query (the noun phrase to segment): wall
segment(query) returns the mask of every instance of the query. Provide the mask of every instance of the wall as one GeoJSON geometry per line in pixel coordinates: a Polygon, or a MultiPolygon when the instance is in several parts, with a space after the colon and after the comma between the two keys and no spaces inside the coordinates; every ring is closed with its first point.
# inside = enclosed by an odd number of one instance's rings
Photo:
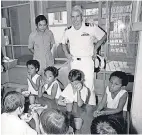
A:
{"type": "Polygon", "coordinates": [[[28,45],[28,39],[31,32],[30,21],[30,5],[26,5],[22,6],[18,8],[17,7],[18,17],[19,28],[20,40],[20,44],[27,45],[28,45]]]}
{"type": "Polygon", "coordinates": [[[138,52],[137,56],[136,69],[135,75],[134,86],[133,94],[132,105],[132,109],[131,113],[133,126],[134,126],[139,134],[142,134],[142,104],[141,106],[142,100],[142,32],[140,32],[139,41],[138,52]]]}

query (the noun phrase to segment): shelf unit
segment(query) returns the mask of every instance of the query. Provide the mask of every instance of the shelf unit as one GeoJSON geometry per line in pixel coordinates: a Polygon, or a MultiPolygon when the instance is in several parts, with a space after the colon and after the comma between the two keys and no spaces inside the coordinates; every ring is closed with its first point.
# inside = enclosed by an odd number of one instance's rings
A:
{"type": "MultiPolygon", "coordinates": [[[[4,30],[8,29],[9,31],[9,35],[3,35],[6,36],[10,37],[10,43],[11,44],[5,45],[4,44],[5,48],[4,50],[6,50],[6,46],[10,46],[9,45],[12,47],[12,59],[16,58],[14,56],[13,40],[12,30],[11,27],[1,27],[1,28],[3,32],[4,33],[5,33],[4,30]]],[[[6,55],[6,52],[5,53],[6,55]]]]}

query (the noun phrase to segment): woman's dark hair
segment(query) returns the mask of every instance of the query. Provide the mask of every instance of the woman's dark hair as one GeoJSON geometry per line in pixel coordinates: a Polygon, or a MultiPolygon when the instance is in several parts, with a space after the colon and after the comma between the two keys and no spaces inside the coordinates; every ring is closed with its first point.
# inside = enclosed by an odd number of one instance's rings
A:
{"type": "Polygon", "coordinates": [[[68,77],[68,78],[71,82],[76,81],[83,81],[84,79],[84,73],[82,71],[75,69],[74,69],[70,71],[68,77]]]}
{"type": "Polygon", "coordinates": [[[119,78],[119,80],[120,78],[122,82],[122,86],[127,86],[128,82],[128,77],[125,72],[120,71],[117,71],[113,72],[110,76],[109,81],[111,78],[111,77],[115,76],[119,78]]]}
{"type": "Polygon", "coordinates": [[[47,25],[48,23],[47,19],[44,15],[41,15],[37,16],[35,20],[35,23],[37,26],[39,22],[45,20],[47,25]]]}
{"type": "Polygon", "coordinates": [[[92,122],[90,130],[91,130],[91,134],[103,134],[101,133],[106,134],[112,134],[112,130],[113,132],[113,134],[125,134],[126,132],[125,127],[126,129],[125,125],[126,123],[123,118],[118,118],[117,116],[117,118],[114,116],[108,116],[104,115],[106,116],[101,116],[94,118],[94,120],[92,122]]]}
{"type": "Polygon", "coordinates": [[[37,73],[39,71],[40,67],[40,65],[39,61],[35,60],[29,60],[28,62],[27,60],[26,66],[31,65],[32,65],[37,69],[38,69],[37,73]]]}
{"type": "Polygon", "coordinates": [[[40,121],[43,129],[45,133],[50,134],[66,134],[69,128],[69,121],[66,115],[64,114],[60,111],[59,111],[52,109],[48,110],[50,109],[47,109],[43,111],[40,116],[40,121]]]}
{"type": "Polygon", "coordinates": [[[58,69],[57,68],[53,66],[51,66],[47,67],[44,71],[44,73],[47,71],[51,71],[54,77],[57,77],[58,75],[58,69]]]}

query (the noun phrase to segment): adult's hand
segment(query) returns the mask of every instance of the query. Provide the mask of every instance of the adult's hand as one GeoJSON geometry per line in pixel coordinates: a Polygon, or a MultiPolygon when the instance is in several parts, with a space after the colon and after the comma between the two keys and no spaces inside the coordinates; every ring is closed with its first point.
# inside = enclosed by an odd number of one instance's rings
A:
{"type": "Polygon", "coordinates": [[[97,56],[95,53],[92,57],[92,59],[94,62],[97,56]]]}
{"type": "Polygon", "coordinates": [[[71,54],[67,54],[66,56],[69,62],[73,61],[73,58],[71,54]]]}
{"type": "Polygon", "coordinates": [[[94,117],[97,117],[103,114],[101,111],[95,111],[93,114],[94,117]]]}

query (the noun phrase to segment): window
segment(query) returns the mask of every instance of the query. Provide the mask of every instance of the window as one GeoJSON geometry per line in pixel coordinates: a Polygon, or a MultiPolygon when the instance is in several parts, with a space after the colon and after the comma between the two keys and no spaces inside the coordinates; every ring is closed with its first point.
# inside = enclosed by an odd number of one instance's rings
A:
{"type": "Polygon", "coordinates": [[[58,20],[56,21],[60,22],[62,21],[62,12],[58,12],[54,13],[54,20],[58,20]]]}
{"type": "Polygon", "coordinates": [[[49,24],[50,25],[63,25],[67,24],[67,12],[65,11],[61,12],[49,13],[48,12],[49,24]]]}
{"type": "Polygon", "coordinates": [[[49,24],[49,29],[53,32],[55,40],[55,44],[56,43],[54,47],[56,49],[53,49],[53,52],[56,52],[54,53],[53,54],[55,58],[61,57],[59,58],[64,58],[65,56],[63,53],[61,48],[59,49],[57,49],[59,44],[61,41],[64,31],[67,26],[67,12],[65,11],[59,11],[61,12],[49,13],[48,12],[49,24]]]}

